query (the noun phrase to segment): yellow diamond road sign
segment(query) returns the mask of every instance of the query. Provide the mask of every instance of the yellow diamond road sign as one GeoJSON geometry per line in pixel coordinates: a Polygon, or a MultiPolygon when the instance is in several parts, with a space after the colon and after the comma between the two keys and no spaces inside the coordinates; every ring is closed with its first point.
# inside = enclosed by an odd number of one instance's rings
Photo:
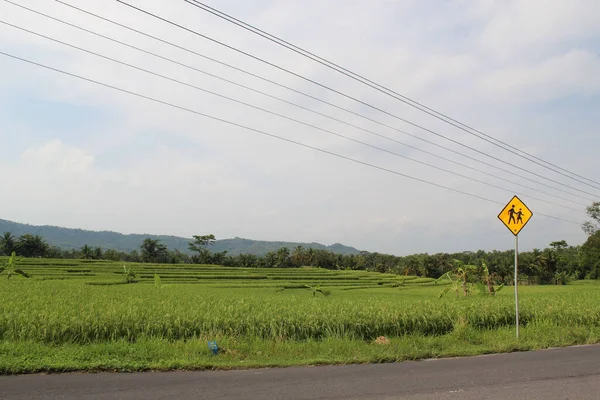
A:
{"type": "Polygon", "coordinates": [[[518,235],[519,233],[528,222],[533,215],[532,211],[515,195],[513,198],[506,206],[498,216],[498,217],[504,224],[514,235],[518,235]]]}

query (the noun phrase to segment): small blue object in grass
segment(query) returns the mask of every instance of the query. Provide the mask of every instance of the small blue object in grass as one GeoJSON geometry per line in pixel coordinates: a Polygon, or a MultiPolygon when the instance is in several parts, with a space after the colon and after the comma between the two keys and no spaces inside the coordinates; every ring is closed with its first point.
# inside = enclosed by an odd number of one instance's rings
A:
{"type": "Polygon", "coordinates": [[[212,350],[213,355],[217,355],[219,351],[219,348],[216,342],[217,341],[211,341],[209,342],[208,343],[208,347],[211,352],[212,350]]]}

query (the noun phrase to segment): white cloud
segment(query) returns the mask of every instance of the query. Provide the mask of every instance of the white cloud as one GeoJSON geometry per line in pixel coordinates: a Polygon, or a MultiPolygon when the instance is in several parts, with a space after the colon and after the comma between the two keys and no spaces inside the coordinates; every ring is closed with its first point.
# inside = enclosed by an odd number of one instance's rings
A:
{"type": "Polygon", "coordinates": [[[69,175],[83,175],[89,172],[95,158],[83,150],[75,147],[63,144],[60,140],[55,140],[39,148],[29,148],[22,154],[22,158],[25,163],[31,167],[40,169],[41,171],[69,175]]]}
{"type": "Polygon", "coordinates": [[[481,46],[496,57],[525,57],[538,56],[551,53],[557,49],[562,49],[568,44],[581,39],[594,38],[600,33],[600,3],[593,0],[574,0],[570,1],[554,0],[511,0],[505,1],[486,2],[487,6],[478,9],[486,17],[486,25],[481,36],[481,46]]]}
{"type": "Polygon", "coordinates": [[[575,95],[581,95],[588,96],[600,93],[600,57],[592,52],[584,50],[573,50],[538,63],[522,66],[517,66],[495,71],[482,78],[480,85],[489,97],[506,101],[517,101],[521,102],[544,101],[575,95]]]}
{"type": "MultiPolygon", "coordinates": [[[[497,236],[504,228],[494,219],[500,207],[287,144],[258,134],[13,61],[0,62],[1,103],[12,105],[10,93],[50,103],[56,115],[36,115],[35,121],[48,124],[51,131],[9,115],[1,115],[11,126],[0,131],[0,144],[10,142],[9,132],[22,131],[18,165],[4,165],[16,190],[0,198],[1,217],[32,223],[48,223],[86,228],[189,235],[204,231],[226,236],[347,243],[364,249],[405,253],[443,248],[497,247],[497,236]],[[56,121],[73,117],[61,114],[63,105],[79,106],[81,121],[61,131],[56,121]],[[110,110],[110,122],[86,114],[97,110],[110,110]]],[[[541,158],[561,147],[561,160],[552,160],[568,169],[578,165],[584,175],[595,176],[599,172],[591,151],[598,139],[587,139],[597,125],[592,107],[580,111],[589,118],[580,125],[581,139],[572,134],[567,143],[561,127],[572,118],[567,113],[544,111],[548,101],[577,97],[591,102],[600,90],[598,50],[591,43],[598,43],[598,2],[557,3],[514,1],[455,2],[432,5],[421,2],[310,1],[300,2],[221,2],[215,6],[335,61],[512,143],[517,137],[522,146],[541,158]],[[528,132],[542,131],[545,136],[522,135],[525,124],[528,132]],[[585,149],[568,145],[586,142],[585,149]]],[[[336,138],[315,130],[25,34],[0,25],[0,46],[6,51],[111,84],[430,181],[505,202],[511,195],[336,138]]],[[[153,0],[134,3],[369,102],[506,160],[505,168],[525,162],[409,107],[192,8],[188,4],[153,0]]],[[[356,138],[454,170],[456,166],[242,89],[63,26],[0,2],[2,18],[82,47],[356,138]]],[[[227,62],[479,158],[484,157],[298,79],[132,11],[114,2],[71,0],[74,4],[227,62]]],[[[54,2],[28,0],[21,3],[183,62],[453,159],[461,159],[415,139],[186,53],[83,15],[54,2]]],[[[532,246],[543,247],[550,235],[583,239],[578,226],[531,223],[532,246]]],[[[537,211],[571,218],[568,211],[532,201],[537,211]]],[[[462,161],[501,176],[505,174],[470,161],[462,161]]],[[[464,173],[492,182],[488,177],[462,169],[464,173]]],[[[548,174],[546,170],[529,165],[534,172],[548,174]]]]}

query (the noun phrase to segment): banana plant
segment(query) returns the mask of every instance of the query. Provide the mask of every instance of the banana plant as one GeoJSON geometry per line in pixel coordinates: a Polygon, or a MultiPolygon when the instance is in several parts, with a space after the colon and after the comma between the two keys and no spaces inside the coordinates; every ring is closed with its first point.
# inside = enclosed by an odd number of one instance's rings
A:
{"type": "Polygon", "coordinates": [[[496,293],[504,288],[504,284],[500,285],[499,287],[495,288],[493,284],[493,279],[494,274],[490,274],[489,270],[486,264],[482,263],[483,274],[482,275],[483,284],[486,286],[487,290],[482,292],[483,294],[492,295],[496,296],[496,293]]]}
{"type": "Polygon", "coordinates": [[[0,274],[2,274],[5,270],[7,275],[7,279],[10,279],[14,275],[18,275],[22,276],[26,278],[30,278],[31,276],[22,270],[17,268],[17,264],[16,253],[12,252],[11,256],[6,264],[0,266],[0,274]]]}
{"type": "Polygon", "coordinates": [[[160,276],[158,274],[154,274],[154,284],[157,289],[160,289],[164,287],[162,284],[162,282],[160,276]]]}
{"type": "Polygon", "coordinates": [[[443,275],[436,282],[442,279],[448,279],[450,282],[450,286],[444,289],[444,291],[440,294],[440,298],[447,294],[450,290],[454,290],[459,298],[461,290],[465,297],[472,293],[476,289],[481,295],[494,295],[505,286],[494,287],[493,282],[494,274],[490,274],[488,267],[484,262],[482,265],[482,273],[475,265],[467,265],[457,260],[454,263],[456,269],[443,275]],[[479,282],[472,283],[475,279],[479,282]]]}
{"type": "Polygon", "coordinates": [[[446,287],[439,296],[441,298],[447,294],[450,290],[454,290],[456,294],[457,297],[459,297],[460,283],[459,279],[453,279],[452,273],[451,272],[447,272],[447,273],[443,275],[435,281],[437,282],[445,278],[449,280],[450,284],[450,286],[446,287]]]}
{"type": "Polygon", "coordinates": [[[124,270],[124,275],[125,283],[129,284],[134,282],[135,284],[137,275],[136,274],[131,268],[127,268],[124,264],[123,266],[124,270]]]}
{"type": "Polygon", "coordinates": [[[461,284],[463,293],[465,297],[469,294],[472,285],[468,283],[469,279],[476,273],[478,267],[471,265],[466,265],[462,262],[458,260],[454,260],[454,267],[455,265],[454,273],[458,278],[461,284]]]}
{"type": "Polygon", "coordinates": [[[332,293],[329,291],[321,288],[321,285],[317,285],[319,286],[313,287],[311,288],[313,293],[313,296],[316,296],[317,293],[321,293],[325,297],[330,295],[332,293]]]}

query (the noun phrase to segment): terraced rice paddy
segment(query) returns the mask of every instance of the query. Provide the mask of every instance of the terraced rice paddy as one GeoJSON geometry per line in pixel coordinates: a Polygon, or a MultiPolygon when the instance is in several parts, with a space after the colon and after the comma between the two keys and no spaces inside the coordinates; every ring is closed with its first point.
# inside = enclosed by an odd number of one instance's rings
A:
{"type": "Polygon", "coordinates": [[[52,281],[71,280],[92,284],[117,284],[123,282],[123,266],[125,265],[136,273],[138,282],[142,284],[153,283],[155,275],[159,276],[164,284],[198,284],[221,288],[280,288],[307,285],[312,286],[334,287],[344,289],[391,287],[432,284],[434,280],[430,278],[421,278],[414,276],[402,276],[361,271],[335,271],[318,268],[283,269],[271,268],[230,268],[208,265],[175,265],[115,263],[110,261],[26,259],[19,264],[21,268],[31,274],[34,280],[52,281]]]}

